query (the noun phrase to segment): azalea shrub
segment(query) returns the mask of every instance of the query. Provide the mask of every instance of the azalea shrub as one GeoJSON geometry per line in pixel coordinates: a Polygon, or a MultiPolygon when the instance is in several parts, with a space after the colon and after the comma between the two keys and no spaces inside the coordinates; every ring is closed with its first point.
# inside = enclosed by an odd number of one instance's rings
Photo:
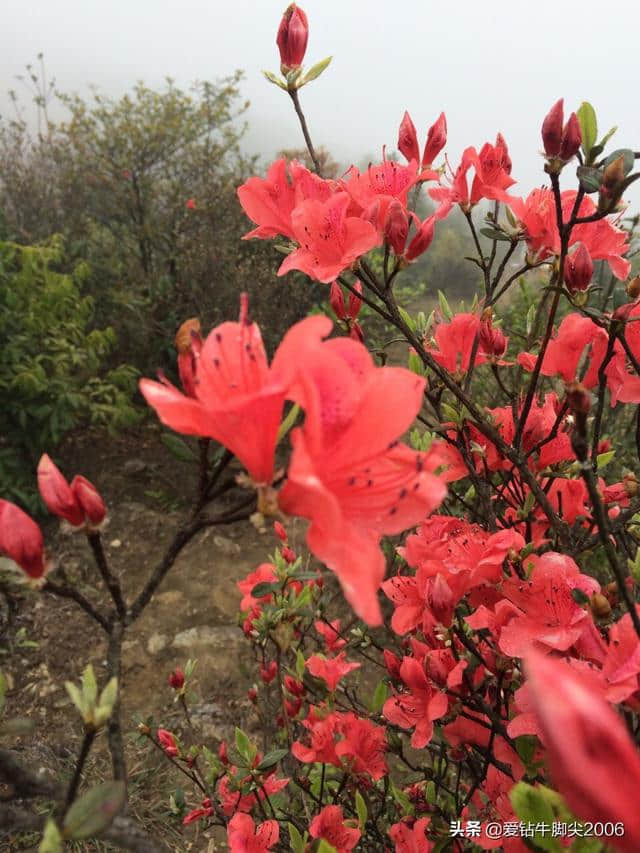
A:
{"type": "MultiPolygon", "coordinates": [[[[309,29],[304,11],[293,3],[284,13],[277,36],[282,73],[265,75],[291,99],[314,167],[282,158],[238,188],[238,201],[252,224],[247,239],[276,241],[280,276],[294,270],[323,285],[333,316],[310,315],[289,328],[269,361],[246,294],[239,294],[240,314],[203,334],[198,318],[185,319],[176,336],[180,388],[161,377],[141,379],[139,390],[164,424],[199,445],[196,503],[143,588],[129,600],[100,543],[107,510],[96,488],[79,474],[69,483],[46,454],[37,475],[43,501],[71,532],[85,534],[111,603],[100,609],[70,583],[35,523],[12,503],[0,501],[0,549],[42,594],[72,598],[108,635],[108,679],[100,694],[92,671],[68,690],[84,721],[84,739],[73,780],[46,822],[41,850],[60,850],[64,840],[100,835],[135,850],[144,842],[122,811],[127,766],[118,704],[120,647],[182,548],[203,528],[242,519],[273,528],[274,551],[239,584],[241,627],[257,662],[255,684],[249,691],[259,732],[237,728],[232,742],[202,743],[191,728],[189,708],[196,686],[195,661],[177,662],[167,684],[185,713],[183,727],[140,723],[138,733],[185,777],[184,793],[171,799],[171,813],[186,833],[222,834],[230,851],[433,851],[483,849],[560,851],[639,850],[640,612],[638,606],[640,497],[635,469],[640,450],[640,277],[633,277],[634,223],[626,218],[625,193],[638,176],[633,148],[612,149],[612,131],[599,135],[594,107],[585,102],[567,116],[560,98],[541,122],[541,167],[546,185],[517,195],[516,172],[505,138],[466,148],[454,169],[446,157],[447,121],[442,113],[426,133],[424,147],[408,112],[401,119],[397,147],[401,157],[325,178],[300,101],[300,90],[327,70],[329,59],[303,69],[309,29]],[[455,209],[467,220],[482,284],[472,303],[455,311],[441,295],[437,311],[412,314],[397,300],[404,271],[428,250],[436,230],[455,209]],[[78,796],[84,762],[97,731],[106,725],[115,781],[78,796]],[[404,343],[403,367],[378,345],[371,353],[359,317],[363,303],[404,343]],[[306,548],[292,542],[291,518],[304,519],[306,548]],[[613,431],[635,435],[634,445],[612,443],[613,431]],[[513,311],[518,287],[528,302],[526,312],[513,311]],[[429,200],[431,213],[417,216],[419,196],[429,200]],[[234,458],[244,473],[229,474],[234,458]]],[[[13,786],[15,796],[44,794],[27,770],[13,786]]],[[[8,775],[8,759],[0,754],[0,774],[8,775]]]]}

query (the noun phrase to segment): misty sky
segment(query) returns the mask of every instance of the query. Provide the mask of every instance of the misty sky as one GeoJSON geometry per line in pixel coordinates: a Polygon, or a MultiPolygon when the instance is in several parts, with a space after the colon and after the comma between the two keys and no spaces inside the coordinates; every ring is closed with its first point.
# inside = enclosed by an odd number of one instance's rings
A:
{"type": "MultiPolygon", "coordinates": [[[[501,130],[509,144],[518,183],[511,191],[524,193],[544,180],[539,129],[547,109],[561,95],[572,110],[585,98],[596,107],[601,133],[617,123],[614,147],[640,147],[639,67],[636,44],[640,21],[640,5],[627,2],[621,6],[583,2],[498,3],[366,0],[307,0],[301,4],[311,20],[307,65],[331,54],[334,62],[321,78],[304,89],[301,96],[315,142],[329,147],[340,162],[360,162],[365,157],[379,157],[384,142],[394,148],[402,112],[409,108],[421,138],[441,110],[446,110],[449,129],[448,154],[453,165],[466,145],[480,145],[501,130]]],[[[121,94],[138,79],[159,87],[167,74],[184,86],[195,79],[216,79],[240,67],[247,72],[242,94],[251,101],[247,147],[269,159],[280,147],[295,147],[303,143],[287,96],[262,78],[261,69],[279,70],[275,34],[285,3],[280,0],[99,0],[4,0],[3,26],[0,35],[1,90],[17,86],[14,76],[41,51],[61,90],[85,92],[90,82],[111,95],[121,94]]],[[[640,191],[634,187],[629,199],[640,206],[640,191]]],[[[0,105],[6,113],[7,99],[2,96],[0,105]]]]}

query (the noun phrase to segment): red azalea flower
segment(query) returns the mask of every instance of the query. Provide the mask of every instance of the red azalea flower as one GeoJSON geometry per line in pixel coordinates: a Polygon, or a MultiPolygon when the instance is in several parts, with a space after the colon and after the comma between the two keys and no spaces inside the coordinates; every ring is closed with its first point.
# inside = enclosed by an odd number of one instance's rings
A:
{"type": "Polygon", "coordinates": [[[307,718],[302,724],[310,733],[310,745],[306,746],[300,741],[295,741],[292,745],[292,754],[300,761],[304,763],[327,763],[336,766],[340,766],[340,760],[335,750],[335,736],[339,728],[340,720],[338,714],[334,713],[323,716],[318,713],[318,709],[311,707],[307,718]]]}
{"type": "Polygon", "coordinates": [[[231,853],[267,853],[279,841],[279,823],[275,820],[266,820],[256,827],[250,815],[238,811],[230,821],[227,828],[227,839],[231,853]]]}
{"type": "Polygon", "coordinates": [[[346,652],[342,652],[335,657],[331,658],[324,658],[319,655],[313,655],[306,660],[306,667],[310,674],[325,681],[330,691],[334,692],[339,681],[350,672],[360,667],[362,664],[351,662],[346,662],[346,652]]]}
{"type": "Polygon", "coordinates": [[[433,848],[433,844],[425,838],[425,832],[430,822],[430,818],[426,817],[415,821],[411,827],[408,822],[404,821],[393,824],[389,830],[389,835],[395,846],[395,853],[429,853],[433,848]]]}
{"type": "Polygon", "coordinates": [[[322,637],[326,647],[329,652],[338,652],[347,645],[347,641],[339,636],[341,621],[337,619],[327,624],[319,620],[313,623],[316,630],[322,637]]]}
{"type": "Polygon", "coordinates": [[[157,737],[160,744],[167,755],[173,757],[178,756],[179,752],[179,748],[174,735],[167,730],[160,728],[157,731],[157,737]]]}
{"type": "Polygon", "coordinates": [[[195,386],[196,398],[190,398],[166,381],[140,380],[140,390],[163,422],[178,432],[214,438],[234,453],[246,468],[255,484],[269,484],[273,478],[275,448],[284,402],[288,388],[288,377],[297,358],[296,349],[313,341],[318,335],[325,334],[329,321],[322,317],[311,317],[294,326],[282,341],[269,368],[259,328],[248,320],[248,299],[243,293],[239,322],[226,322],[213,329],[206,340],[196,366],[195,386]]]}
{"type": "MultiPolygon", "coordinates": [[[[454,316],[449,323],[441,322],[436,326],[434,335],[436,347],[427,347],[427,350],[439,364],[446,368],[450,373],[465,372],[469,369],[472,351],[476,335],[480,333],[481,319],[477,314],[461,313],[454,316]]],[[[474,365],[483,364],[487,360],[479,346],[476,351],[474,365]]]]}
{"type": "Polygon", "coordinates": [[[313,819],[309,827],[309,832],[312,838],[322,838],[335,848],[336,853],[350,853],[356,845],[361,836],[360,830],[345,824],[342,808],[336,805],[331,805],[323,808],[313,819]]]}
{"type": "Polygon", "coordinates": [[[388,699],[383,706],[383,715],[392,723],[404,729],[414,729],[411,741],[412,746],[417,749],[425,747],[430,741],[433,735],[433,721],[447,713],[448,702],[444,693],[433,690],[430,682],[421,663],[414,658],[404,656],[400,669],[400,677],[407,691],[388,699]]]}
{"type": "Polygon", "coordinates": [[[253,572],[248,575],[244,580],[235,582],[237,587],[243,595],[240,605],[240,610],[244,612],[250,610],[258,604],[268,601],[272,598],[272,594],[268,594],[259,598],[253,598],[251,592],[257,584],[265,582],[276,582],[277,578],[274,565],[270,563],[263,563],[253,572]]]}
{"type": "Polygon", "coordinates": [[[349,768],[354,774],[368,774],[376,781],[382,778],[389,771],[384,757],[387,747],[386,735],[384,728],[357,716],[352,711],[341,715],[340,720],[340,731],[344,737],[336,744],[336,754],[341,758],[346,761],[349,768]]]}
{"type": "Polygon", "coordinates": [[[301,246],[286,257],[277,272],[280,277],[295,268],[322,282],[329,283],[354,262],[381,242],[379,235],[370,223],[358,217],[347,215],[351,199],[347,193],[339,192],[325,201],[311,200],[302,201],[294,210],[291,217],[294,238],[301,246]]]}
{"type": "Polygon", "coordinates": [[[299,361],[299,385],[293,388],[292,395],[306,411],[304,427],[293,430],[291,437],[293,449],[287,480],[278,498],[283,511],[311,519],[306,541],[313,553],[337,574],[345,594],[357,614],[371,625],[382,621],[376,594],[384,575],[385,561],[378,547],[379,536],[406,530],[439,504],[447,490],[442,479],[431,473],[442,461],[436,445],[427,454],[417,453],[396,441],[412,421],[421,404],[424,380],[401,368],[376,368],[364,346],[354,341],[338,337],[325,343],[304,361],[299,361]]]}

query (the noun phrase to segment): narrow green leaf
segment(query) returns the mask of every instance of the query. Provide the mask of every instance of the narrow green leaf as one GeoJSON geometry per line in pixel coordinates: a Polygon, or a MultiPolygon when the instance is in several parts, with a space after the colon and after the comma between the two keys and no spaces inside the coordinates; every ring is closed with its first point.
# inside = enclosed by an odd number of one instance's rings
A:
{"type": "Polygon", "coordinates": [[[300,411],[300,407],[298,404],[294,404],[285,417],[280,425],[277,437],[277,443],[278,445],[294,425],[300,411]]]}
{"type": "Polygon", "coordinates": [[[251,591],[251,596],[254,598],[260,598],[279,590],[281,586],[279,582],[271,582],[263,581],[255,585],[251,591]]]}
{"type": "Polygon", "coordinates": [[[286,91],[287,87],[286,83],[274,73],[269,71],[263,70],[263,74],[268,81],[276,85],[282,89],[286,91]]]}
{"type": "Polygon", "coordinates": [[[288,753],[288,749],[276,749],[267,753],[263,758],[256,770],[262,771],[266,770],[278,764],[288,753]]]}
{"type": "Polygon", "coordinates": [[[97,684],[94,671],[92,665],[88,664],[83,673],[81,681],[82,685],[82,695],[87,709],[92,708],[95,704],[97,697],[97,684]]]}
{"type": "Polygon", "coordinates": [[[398,311],[402,319],[406,325],[410,328],[412,332],[416,332],[416,325],[414,320],[408,312],[402,307],[398,306],[398,311]]]}
{"type": "Polygon", "coordinates": [[[363,831],[367,820],[368,814],[366,803],[359,790],[356,789],[355,796],[355,805],[361,831],[363,831]]]}
{"type": "Polygon", "coordinates": [[[298,88],[308,83],[313,80],[318,78],[329,65],[333,57],[329,56],[315,64],[304,76],[300,83],[298,84],[298,88]]]}
{"type": "Polygon", "coordinates": [[[171,433],[162,433],[161,438],[162,442],[170,453],[179,461],[190,462],[196,461],[197,457],[188,445],[181,439],[171,433]]]}
{"type": "Polygon", "coordinates": [[[604,453],[598,454],[597,459],[597,466],[598,470],[605,467],[615,456],[616,450],[612,450],[604,453]]]}
{"type": "Polygon", "coordinates": [[[453,313],[451,309],[444,293],[440,290],[438,290],[438,299],[441,311],[444,317],[447,321],[451,321],[453,317],[453,313]]]}
{"type": "Polygon", "coordinates": [[[293,853],[303,853],[305,843],[297,828],[290,821],[287,825],[290,847],[293,853]]]}
{"type": "Polygon", "coordinates": [[[388,696],[388,687],[385,681],[381,679],[378,683],[375,688],[371,702],[371,709],[373,713],[380,713],[381,710],[388,696]]]}
{"type": "Polygon", "coordinates": [[[66,839],[81,840],[96,836],[106,830],[125,804],[126,794],[125,782],[119,781],[110,781],[97,786],[89,791],[73,803],[65,817],[63,825],[63,834],[66,839]]]}
{"type": "Polygon", "coordinates": [[[235,741],[237,750],[243,758],[248,761],[250,757],[250,742],[246,733],[237,726],[235,729],[235,741]]]}
{"type": "Polygon", "coordinates": [[[580,126],[582,138],[582,150],[588,161],[591,150],[596,143],[597,135],[597,121],[595,111],[592,105],[588,102],[584,101],[577,111],[577,116],[580,126]]]}
{"type": "Polygon", "coordinates": [[[601,149],[598,154],[603,151],[607,143],[612,137],[614,135],[618,128],[617,126],[614,126],[605,134],[599,143],[597,147],[601,149]]]}
{"type": "Polygon", "coordinates": [[[306,666],[306,662],[303,653],[298,649],[296,652],[296,665],[295,667],[298,680],[302,680],[306,666]]]}
{"type": "Polygon", "coordinates": [[[62,853],[63,849],[63,840],[56,824],[52,818],[48,818],[46,822],[42,839],[38,848],[38,853],[62,853]]]}

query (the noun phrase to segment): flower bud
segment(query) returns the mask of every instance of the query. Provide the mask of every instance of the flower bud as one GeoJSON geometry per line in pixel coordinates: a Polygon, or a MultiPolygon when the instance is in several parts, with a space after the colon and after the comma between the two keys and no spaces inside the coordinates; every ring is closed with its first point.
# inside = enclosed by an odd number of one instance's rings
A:
{"type": "Polygon", "coordinates": [[[594,269],[593,262],[589,253],[584,244],[580,243],[575,251],[565,259],[564,272],[564,281],[567,288],[571,294],[581,291],[585,291],[590,284],[594,269]]]}
{"type": "Polygon", "coordinates": [[[291,564],[295,562],[297,558],[296,552],[288,546],[284,546],[281,550],[281,554],[283,558],[287,564],[291,564]]]}
{"type": "Polygon", "coordinates": [[[218,755],[223,765],[228,765],[229,761],[228,754],[227,744],[225,740],[220,743],[218,750],[218,755]]]}
{"type": "Polygon", "coordinates": [[[85,518],[84,512],[66,479],[47,454],[43,454],[39,462],[37,470],[38,487],[44,504],[51,513],[67,521],[74,527],[78,527],[84,524],[85,518]]]}
{"type": "Polygon", "coordinates": [[[576,414],[585,415],[589,413],[591,406],[591,396],[585,387],[580,382],[571,382],[566,385],[567,398],[571,411],[576,414]]]}
{"type": "Polygon", "coordinates": [[[278,668],[276,660],[272,660],[266,665],[268,666],[261,665],[259,670],[261,679],[263,683],[268,684],[272,682],[276,677],[278,668]]]}
{"type": "Polygon", "coordinates": [[[395,198],[389,205],[385,219],[384,230],[384,238],[391,247],[396,255],[400,256],[404,250],[408,234],[409,224],[407,213],[404,206],[395,198]]]}
{"type": "Polygon", "coordinates": [[[597,593],[590,599],[590,608],[595,618],[607,618],[611,613],[611,604],[603,594],[597,593]]]}
{"type": "Polygon", "coordinates": [[[419,162],[419,148],[416,129],[409,113],[405,111],[399,130],[399,134],[397,146],[399,150],[409,162],[414,161],[419,162]]]}
{"type": "Polygon", "coordinates": [[[349,337],[361,343],[364,343],[364,334],[362,329],[360,325],[356,320],[350,326],[349,337]]]}
{"type": "Polygon", "coordinates": [[[306,691],[306,689],[303,683],[295,678],[291,676],[287,675],[284,680],[285,689],[294,696],[299,697],[303,696],[306,691]]]}
{"type": "Polygon", "coordinates": [[[434,124],[429,129],[422,159],[422,167],[430,166],[445,145],[447,140],[447,126],[445,114],[442,112],[434,124]]]}
{"type": "Polygon", "coordinates": [[[482,321],[479,328],[479,346],[481,351],[487,356],[491,358],[499,358],[503,356],[506,351],[508,340],[502,331],[498,328],[493,327],[492,322],[491,313],[487,317],[483,317],[482,321]]]}
{"type": "Polygon", "coordinates": [[[425,220],[420,226],[416,234],[413,238],[405,254],[406,260],[412,261],[426,251],[430,245],[433,239],[435,226],[435,217],[432,215],[425,220]]]}
{"type": "Polygon", "coordinates": [[[572,112],[564,128],[562,138],[559,155],[560,159],[567,161],[571,160],[577,153],[582,143],[582,138],[580,125],[576,114],[572,112]]]}
{"type": "Polygon", "coordinates": [[[80,475],[76,475],[71,483],[71,489],[78,503],[82,509],[90,527],[94,528],[100,525],[103,521],[106,515],[106,508],[103,500],[100,494],[93,484],[84,477],[80,475]]]}
{"type": "Polygon", "coordinates": [[[429,596],[430,600],[431,610],[436,620],[440,623],[446,626],[450,625],[455,601],[453,594],[442,574],[437,574],[430,580],[430,591],[429,596]]]}
{"type": "Polygon", "coordinates": [[[356,293],[350,292],[348,299],[347,311],[347,315],[351,320],[355,320],[360,311],[362,304],[362,300],[361,296],[363,288],[361,283],[358,279],[353,286],[356,293]]]}
{"type": "Polygon", "coordinates": [[[280,52],[281,68],[283,74],[300,67],[304,59],[307,46],[309,30],[307,17],[303,10],[293,2],[284,12],[278,31],[276,42],[280,52]]]}
{"type": "Polygon", "coordinates": [[[174,735],[167,730],[159,728],[157,731],[157,738],[165,753],[169,756],[174,757],[178,755],[179,751],[174,735]]]}
{"type": "Polygon", "coordinates": [[[253,687],[247,691],[247,696],[250,702],[255,703],[257,702],[257,696],[258,698],[257,690],[253,687]]]}
{"type": "Polygon", "coordinates": [[[542,137],[545,154],[551,158],[559,157],[563,134],[563,99],[561,98],[553,106],[545,118],[542,125],[542,137]]]}
{"type": "Polygon", "coordinates": [[[274,531],[277,537],[283,542],[287,542],[287,534],[285,529],[283,525],[278,521],[274,521],[274,531]]]}
{"type": "Polygon", "coordinates": [[[187,209],[192,210],[196,209],[196,204],[195,199],[191,198],[189,198],[186,203],[186,205],[185,205],[187,209]]]}
{"type": "Polygon", "coordinates": [[[13,503],[0,499],[0,551],[17,564],[30,578],[37,579],[43,577],[48,567],[45,559],[43,538],[40,528],[29,516],[13,503]]]}
{"type": "Polygon", "coordinates": [[[636,276],[628,282],[626,289],[627,294],[631,300],[637,300],[640,296],[640,276],[636,276]]]}
{"type": "Polygon", "coordinates": [[[185,680],[184,672],[180,668],[176,668],[169,676],[168,681],[169,686],[175,690],[180,690],[184,686],[185,680]]]}
{"type": "Polygon", "coordinates": [[[330,298],[329,300],[332,308],[338,320],[346,320],[346,313],[343,292],[337,281],[332,281],[330,289],[330,298]]]}

